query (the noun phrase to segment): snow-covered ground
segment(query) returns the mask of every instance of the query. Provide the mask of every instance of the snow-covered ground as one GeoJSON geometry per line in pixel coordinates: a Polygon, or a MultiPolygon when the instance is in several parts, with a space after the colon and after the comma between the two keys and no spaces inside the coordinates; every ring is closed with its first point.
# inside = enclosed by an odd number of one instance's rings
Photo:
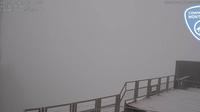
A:
{"type": "Polygon", "coordinates": [[[130,105],[137,107],[141,109],[150,110],[158,112],[200,112],[200,89],[192,88],[188,88],[190,89],[181,90],[183,89],[176,89],[166,92],[159,94],[161,95],[156,95],[151,97],[147,99],[144,99],[130,105]]]}

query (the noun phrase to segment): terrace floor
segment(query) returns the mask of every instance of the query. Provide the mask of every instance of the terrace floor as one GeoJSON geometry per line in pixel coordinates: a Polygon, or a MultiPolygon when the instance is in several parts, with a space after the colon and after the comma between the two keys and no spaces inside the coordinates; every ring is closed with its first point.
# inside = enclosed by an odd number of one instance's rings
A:
{"type": "Polygon", "coordinates": [[[190,89],[183,89],[185,90],[180,89],[176,89],[168,91],[169,92],[164,92],[159,95],[155,95],[150,97],[151,98],[141,100],[136,102],[137,103],[129,104],[136,107],[137,107],[141,109],[148,110],[151,112],[200,112],[200,89],[192,88],[188,88],[190,89]]]}

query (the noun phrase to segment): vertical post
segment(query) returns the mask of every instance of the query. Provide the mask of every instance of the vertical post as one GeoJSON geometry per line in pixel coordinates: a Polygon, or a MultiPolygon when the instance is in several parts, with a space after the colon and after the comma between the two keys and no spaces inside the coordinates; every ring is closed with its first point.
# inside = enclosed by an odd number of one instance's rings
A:
{"type": "Polygon", "coordinates": [[[169,86],[169,81],[170,77],[168,76],[167,75],[166,85],[166,89],[168,92],[169,86]]]}
{"type": "Polygon", "coordinates": [[[178,79],[176,74],[174,77],[174,88],[177,89],[178,87],[178,80],[176,79],[178,79]]]}
{"type": "Polygon", "coordinates": [[[39,112],[45,112],[45,108],[43,107],[41,108],[40,108],[39,112]]]}
{"type": "Polygon", "coordinates": [[[138,101],[137,100],[139,87],[139,81],[135,81],[134,96],[134,102],[138,101]]]}
{"type": "Polygon", "coordinates": [[[126,112],[126,99],[124,102],[124,112],[126,112]]]}
{"type": "Polygon", "coordinates": [[[151,94],[151,79],[148,79],[147,92],[147,98],[149,98],[151,94]]]}
{"type": "Polygon", "coordinates": [[[70,112],[77,112],[77,104],[75,102],[74,104],[70,104],[70,112]]]}
{"type": "Polygon", "coordinates": [[[40,108],[38,112],[42,112],[42,108],[40,108]]]}
{"type": "Polygon", "coordinates": [[[115,104],[115,112],[120,112],[120,95],[116,95],[115,104]]]}
{"type": "Polygon", "coordinates": [[[70,104],[70,112],[73,112],[73,104],[70,104]]]}
{"type": "Polygon", "coordinates": [[[101,99],[99,98],[95,100],[95,112],[100,112],[101,110],[101,99]]]}
{"type": "Polygon", "coordinates": [[[46,108],[44,108],[44,112],[47,112],[48,109],[46,108]]]}
{"type": "Polygon", "coordinates": [[[127,91],[127,83],[125,83],[125,91],[127,91]]]}
{"type": "Polygon", "coordinates": [[[158,79],[158,84],[157,89],[158,95],[160,95],[161,89],[160,90],[161,86],[161,78],[158,79]]]}

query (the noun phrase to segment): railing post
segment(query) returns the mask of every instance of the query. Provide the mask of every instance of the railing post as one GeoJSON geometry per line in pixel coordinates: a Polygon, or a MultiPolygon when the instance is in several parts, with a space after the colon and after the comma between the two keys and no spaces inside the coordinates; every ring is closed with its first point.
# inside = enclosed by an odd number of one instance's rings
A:
{"type": "Polygon", "coordinates": [[[38,112],[42,112],[42,111],[41,107],[38,111],[38,112]]]}
{"type": "Polygon", "coordinates": [[[123,111],[125,112],[126,104],[126,99],[124,102],[124,106],[123,111]]]}
{"type": "Polygon", "coordinates": [[[148,79],[147,92],[147,98],[149,98],[151,94],[151,79],[148,79]]]}
{"type": "Polygon", "coordinates": [[[138,101],[137,100],[139,87],[139,81],[135,81],[134,96],[134,102],[138,101]]]}
{"type": "Polygon", "coordinates": [[[115,112],[120,112],[120,95],[116,95],[115,104],[115,112]]]}
{"type": "Polygon", "coordinates": [[[73,112],[73,104],[70,104],[70,112],[73,112]]]}
{"type": "Polygon", "coordinates": [[[44,108],[44,112],[47,112],[48,109],[46,108],[44,108]]]}
{"type": "Polygon", "coordinates": [[[126,94],[127,88],[127,83],[126,81],[120,93],[120,103],[122,101],[125,94],[126,94]],[[123,93],[123,91],[124,91],[124,92],[123,93]]]}
{"type": "Polygon", "coordinates": [[[169,81],[170,77],[168,76],[167,75],[166,85],[166,89],[168,92],[169,86],[169,81]]]}
{"type": "Polygon", "coordinates": [[[77,104],[75,102],[74,104],[70,104],[70,112],[77,112],[77,104]]]}
{"type": "Polygon", "coordinates": [[[101,99],[99,98],[95,100],[95,112],[100,112],[101,110],[101,99]]]}
{"type": "Polygon", "coordinates": [[[161,78],[158,79],[158,84],[157,89],[158,95],[160,95],[161,89],[160,90],[161,86],[161,78]]]}
{"type": "Polygon", "coordinates": [[[127,91],[127,83],[125,83],[125,91],[127,91]]]}
{"type": "Polygon", "coordinates": [[[174,77],[174,88],[177,89],[178,87],[178,83],[179,83],[177,79],[178,79],[176,75],[174,77]]]}
{"type": "Polygon", "coordinates": [[[43,107],[42,106],[39,110],[39,112],[45,112],[45,108],[43,107]]]}

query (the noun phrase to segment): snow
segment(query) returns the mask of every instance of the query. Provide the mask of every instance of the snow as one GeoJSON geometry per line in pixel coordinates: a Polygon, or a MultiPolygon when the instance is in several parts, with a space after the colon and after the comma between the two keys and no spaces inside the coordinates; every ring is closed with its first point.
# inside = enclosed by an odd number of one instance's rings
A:
{"type": "Polygon", "coordinates": [[[144,99],[130,105],[137,107],[141,109],[154,111],[157,112],[200,112],[200,89],[192,88],[188,88],[190,89],[176,89],[166,92],[159,94],[161,95],[156,95],[151,97],[147,99],[144,99]]]}

